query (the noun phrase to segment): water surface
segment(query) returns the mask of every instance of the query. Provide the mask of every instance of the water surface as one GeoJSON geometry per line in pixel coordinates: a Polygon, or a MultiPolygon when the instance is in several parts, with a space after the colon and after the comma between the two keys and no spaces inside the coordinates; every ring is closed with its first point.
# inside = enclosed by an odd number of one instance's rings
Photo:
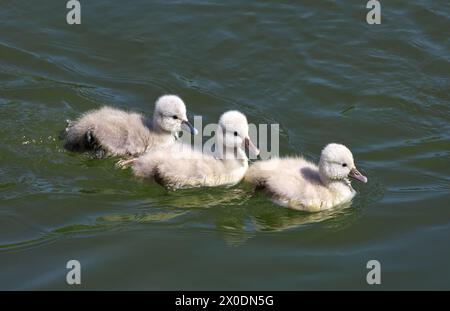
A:
{"type": "Polygon", "coordinates": [[[376,258],[382,265],[382,289],[450,289],[450,205],[449,149],[450,129],[450,5],[448,1],[382,1],[382,25],[367,25],[365,1],[208,1],[192,0],[82,1],[82,25],[68,26],[65,20],[65,1],[2,1],[0,18],[0,290],[73,289],[65,283],[66,262],[74,258],[82,263],[82,289],[253,289],[277,290],[326,289],[374,289],[366,284],[366,262],[376,258]],[[280,152],[284,155],[301,153],[315,162],[326,142],[342,142],[351,148],[361,171],[369,177],[369,184],[355,184],[358,194],[350,207],[315,215],[279,208],[260,194],[254,195],[244,184],[228,189],[201,189],[172,192],[135,180],[129,171],[114,169],[116,159],[98,160],[65,151],[57,136],[67,120],[105,104],[150,114],[156,98],[165,93],[178,93],[186,102],[191,116],[202,115],[204,122],[216,122],[222,111],[240,109],[252,123],[280,123],[280,152]]]}

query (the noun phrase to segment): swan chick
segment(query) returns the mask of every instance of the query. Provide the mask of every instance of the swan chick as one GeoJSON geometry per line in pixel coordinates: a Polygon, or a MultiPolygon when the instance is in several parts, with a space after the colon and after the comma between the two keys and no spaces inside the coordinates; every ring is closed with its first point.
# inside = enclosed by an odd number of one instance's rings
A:
{"type": "Polygon", "coordinates": [[[160,149],[155,152],[147,153],[132,161],[131,165],[134,175],[141,178],[151,179],[172,190],[205,186],[209,187],[225,185],[229,186],[237,184],[243,177],[248,167],[248,159],[244,148],[257,155],[259,151],[249,138],[249,127],[245,115],[237,111],[227,111],[220,117],[215,134],[215,152],[205,152],[193,148],[189,145],[178,143],[168,147],[160,149]]]}
{"type": "Polygon", "coordinates": [[[366,184],[367,178],[358,171],[354,163],[353,155],[347,147],[341,144],[330,143],[322,151],[318,166],[300,157],[275,158],[265,161],[258,161],[248,169],[244,179],[258,188],[262,188],[267,195],[277,204],[298,210],[311,211],[322,211],[351,201],[356,193],[351,184],[349,177],[353,178],[366,184]]]}
{"type": "Polygon", "coordinates": [[[186,113],[186,108],[185,104],[181,98],[175,95],[163,95],[156,101],[154,109],[153,118],[149,119],[138,113],[125,111],[115,108],[107,106],[94,110],[89,111],[84,114],[77,120],[68,122],[65,135],[65,148],[71,151],[83,152],[86,151],[100,151],[106,155],[111,156],[137,156],[156,147],[169,145],[174,142],[177,137],[179,131],[187,128],[194,136],[197,132],[188,120],[186,113]]]}

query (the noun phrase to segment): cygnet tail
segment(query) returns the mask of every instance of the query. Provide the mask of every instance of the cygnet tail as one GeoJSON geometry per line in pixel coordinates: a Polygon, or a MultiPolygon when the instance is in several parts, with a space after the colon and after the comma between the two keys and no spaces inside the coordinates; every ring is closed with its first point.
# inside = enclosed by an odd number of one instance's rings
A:
{"type": "Polygon", "coordinates": [[[96,144],[95,142],[95,138],[91,129],[89,128],[84,128],[76,125],[69,125],[66,129],[64,134],[62,135],[65,141],[64,148],[70,151],[77,152],[82,152],[90,150],[93,150],[96,144]]]}

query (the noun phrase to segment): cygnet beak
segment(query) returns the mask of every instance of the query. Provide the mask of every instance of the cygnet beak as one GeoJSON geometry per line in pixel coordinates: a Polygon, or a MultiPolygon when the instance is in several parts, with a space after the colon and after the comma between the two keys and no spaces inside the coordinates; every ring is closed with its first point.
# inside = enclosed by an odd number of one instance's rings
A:
{"type": "Polygon", "coordinates": [[[256,156],[258,156],[260,152],[258,148],[253,144],[249,137],[246,137],[244,140],[245,147],[256,156]]]}
{"type": "Polygon", "coordinates": [[[191,133],[193,135],[197,135],[198,133],[197,129],[195,129],[193,125],[192,125],[187,119],[182,121],[182,129],[186,131],[191,133]]]}
{"type": "Polygon", "coordinates": [[[368,179],[363,175],[355,168],[352,168],[350,172],[348,176],[349,176],[361,182],[366,183],[367,183],[368,179]]]}

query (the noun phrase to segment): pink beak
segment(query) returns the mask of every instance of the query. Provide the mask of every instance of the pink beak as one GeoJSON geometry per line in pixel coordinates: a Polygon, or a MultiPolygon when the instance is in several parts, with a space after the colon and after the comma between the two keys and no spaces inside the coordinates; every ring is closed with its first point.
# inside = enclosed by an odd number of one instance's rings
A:
{"type": "Polygon", "coordinates": [[[368,179],[363,175],[355,168],[352,168],[350,172],[348,176],[349,176],[361,182],[366,183],[367,183],[368,179]]]}
{"type": "Polygon", "coordinates": [[[246,137],[244,140],[245,147],[249,149],[249,151],[253,153],[256,156],[258,156],[260,152],[258,148],[253,144],[249,137],[246,137]]]}

